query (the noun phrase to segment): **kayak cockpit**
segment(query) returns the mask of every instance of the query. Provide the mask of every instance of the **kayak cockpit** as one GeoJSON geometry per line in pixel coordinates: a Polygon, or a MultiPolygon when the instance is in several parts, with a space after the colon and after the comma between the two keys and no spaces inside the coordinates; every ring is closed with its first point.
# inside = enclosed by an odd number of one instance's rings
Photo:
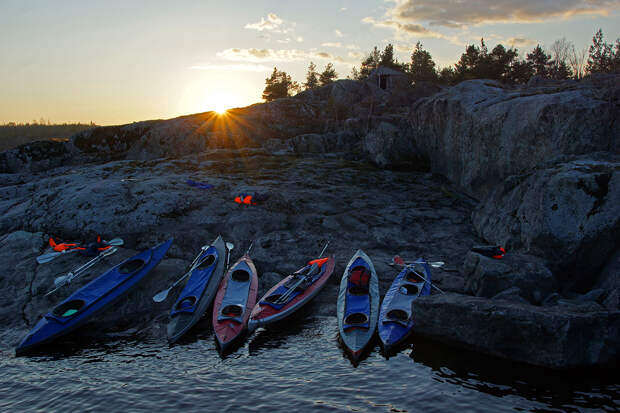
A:
{"type": "Polygon", "coordinates": [[[146,261],[141,259],[133,259],[124,263],[119,267],[118,272],[121,274],[128,274],[133,273],[141,269],[142,268],[146,265],[146,261]]]}
{"type": "Polygon", "coordinates": [[[53,316],[60,318],[64,318],[72,316],[78,313],[82,309],[83,309],[86,303],[82,300],[76,299],[78,300],[72,300],[62,303],[52,310],[53,316]]]}

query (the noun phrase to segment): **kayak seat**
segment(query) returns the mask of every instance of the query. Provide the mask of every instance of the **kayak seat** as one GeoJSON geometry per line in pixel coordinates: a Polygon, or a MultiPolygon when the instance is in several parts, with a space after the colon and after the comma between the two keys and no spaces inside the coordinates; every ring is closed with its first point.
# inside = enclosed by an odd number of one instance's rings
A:
{"type": "Polygon", "coordinates": [[[349,281],[348,285],[349,289],[349,293],[352,295],[367,295],[369,291],[369,286],[370,274],[365,267],[360,266],[352,269],[349,277],[349,281]]]}
{"type": "Polygon", "coordinates": [[[216,259],[215,255],[211,254],[206,257],[204,257],[202,261],[198,266],[197,268],[203,270],[211,266],[216,260],[216,259]]]}
{"type": "Polygon", "coordinates": [[[189,296],[180,300],[175,307],[176,312],[193,312],[193,308],[195,305],[197,300],[195,296],[189,296]]]}
{"type": "Polygon", "coordinates": [[[417,271],[413,270],[410,270],[405,277],[406,280],[410,282],[417,283],[425,282],[425,281],[422,277],[417,271]]]}
{"type": "Polygon", "coordinates": [[[242,306],[238,305],[229,305],[225,307],[221,310],[221,314],[228,316],[237,316],[242,314],[243,310],[242,306]]]}
{"type": "Polygon", "coordinates": [[[402,294],[410,296],[417,296],[419,292],[420,289],[419,289],[418,285],[411,283],[403,283],[400,285],[399,292],[402,294]]]}
{"type": "Polygon", "coordinates": [[[119,268],[118,272],[122,274],[126,274],[133,273],[137,271],[143,267],[146,263],[144,260],[140,259],[133,259],[122,264],[119,268]]]}
{"type": "Polygon", "coordinates": [[[232,273],[231,278],[234,281],[242,283],[247,282],[250,280],[250,276],[248,272],[244,270],[237,270],[232,273]]]}
{"type": "Polygon", "coordinates": [[[57,317],[69,317],[77,313],[84,307],[85,303],[83,300],[71,300],[57,306],[52,312],[53,315],[57,317]]]}
{"type": "Polygon", "coordinates": [[[409,314],[406,312],[402,310],[398,309],[395,309],[390,311],[386,314],[386,318],[389,319],[396,321],[401,321],[406,322],[409,318],[409,314]]]}

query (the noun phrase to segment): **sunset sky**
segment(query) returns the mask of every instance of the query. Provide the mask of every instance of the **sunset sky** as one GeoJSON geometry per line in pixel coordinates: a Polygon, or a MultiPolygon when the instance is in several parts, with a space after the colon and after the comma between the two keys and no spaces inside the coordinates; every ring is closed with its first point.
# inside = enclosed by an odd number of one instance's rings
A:
{"type": "Polygon", "coordinates": [[[388,43],[394,43],[399,60],[408,62],[414,45],[419,39],[441,67],[457,62],[466,44],[477,43],[484,37],[490,50],[497,43],[516,46],[523,55],[538,43],[547,45],[564,36],[579,48],[589,45],[595,31],[601,27],[608,43],[620,36],[620,0],[427,0],[233,1],[186,0],[170,1],[0,0],[0,122],[25,122],[43,118],[56,122],[75,121],[116,124],[148,119],[163,118],[211,110],[222,104],[228,107],[243,106],[260,101],[265,79],[276,66],[302,83],[311,59],[321,71],[327,62],[333,62],[340,78],[345,78],[375,44],[382,48],[388,43]]]}

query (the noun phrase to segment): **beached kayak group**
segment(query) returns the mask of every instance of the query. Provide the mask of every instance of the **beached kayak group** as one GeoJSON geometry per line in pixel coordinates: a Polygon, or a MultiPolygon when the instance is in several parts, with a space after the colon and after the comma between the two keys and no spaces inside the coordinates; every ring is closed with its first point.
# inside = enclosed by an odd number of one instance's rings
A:
{"type": "MultiPolygon", "coordinates": [[[[167,330],[169,343],[174,343],[186,333],[201,319],[212,303],[212,322],[219,350],[223,353],[240,343],[246,333],[289,316],[311,300],[319,293],[333,273],[335,265],[335,257],[323,257],[327,244],[320,255],[273,286],[262,298],[258,299],[258,273],[250,255],[251,246],[237,261],[229,266],[231,246],[219,236],[212,244],[203,246],[182,277],[168,288],[152,297],[155,302],[162,302],[175,286],[188,279],[171,308],[167,330]]],[[[431,268],[423,258],[407,264],[401,258],[396,264],[402,267],[381,303],[377,273],[370,258],[359,249],[348,262],[340,284],[337,307],[339,333],[344,347],[354,360],[358,360],[377,330],[385,351],[395,348],[407,338],[413,327],[412,304],[417,297],[431,294],[431,268]]],[[[135,287],[163,258],[173,242],[169,240],[159,245],[142,252],[118,264],[76,291],[46,314],[25,337],[16,349],[16,355],[24,355],[76,329],[112,305],[135,287]]],[[[112,245],[99,246],[94,261],[112,253],[122,240],[113,240],[112,245]]],[[[70,271],[69,276],[75,277],[77,273],[70,271]]]]}

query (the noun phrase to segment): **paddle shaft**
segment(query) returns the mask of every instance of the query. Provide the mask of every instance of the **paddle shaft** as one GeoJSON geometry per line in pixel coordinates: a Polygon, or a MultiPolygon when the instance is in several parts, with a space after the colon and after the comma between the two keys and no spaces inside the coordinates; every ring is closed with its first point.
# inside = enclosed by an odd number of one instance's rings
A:
{"type": "MultiPolygon", "coordinates": [[[[298,282],[292,286],[280,297],[273,304],[280,304],[286,302],[286,301],[298,286],[305,282],[308,277],[313,274],[313,270],[318,266],[315,262],[310,268],[307,275],[300,278],[298,282]]],[[[329,244],[328,240],[326,244],[321,252],[318,258],[319,260],[326,250],[329,244]]]]}
{"type": "Polygon", "coordinates": [[[76,278],[84,273],[85,271],[93,266],[104,258],[119,250],[115,247],[111,247],[111,248],[104,250],[97,256],[76,269],[67,273],[67,275],[59,277],[53,281],[56,287],[45,295],[48,296],[62,287],[72,282],[76,278]]]}
{"type": "MultiPolygon", "coordinates": [[[[414,263],[410,264],[397,264],[395,265],[403,266],[407,268],[411,268],[416,274],[418,276],[424,280],[424,281],[428,282],[430,286],[436,289],[442,293],[443,294],[445,294],[445,292],[435,285],[421,274],[413,268],[414,263]]],[[[417,263],[422,265],[425,263],[417,263]]]]}

